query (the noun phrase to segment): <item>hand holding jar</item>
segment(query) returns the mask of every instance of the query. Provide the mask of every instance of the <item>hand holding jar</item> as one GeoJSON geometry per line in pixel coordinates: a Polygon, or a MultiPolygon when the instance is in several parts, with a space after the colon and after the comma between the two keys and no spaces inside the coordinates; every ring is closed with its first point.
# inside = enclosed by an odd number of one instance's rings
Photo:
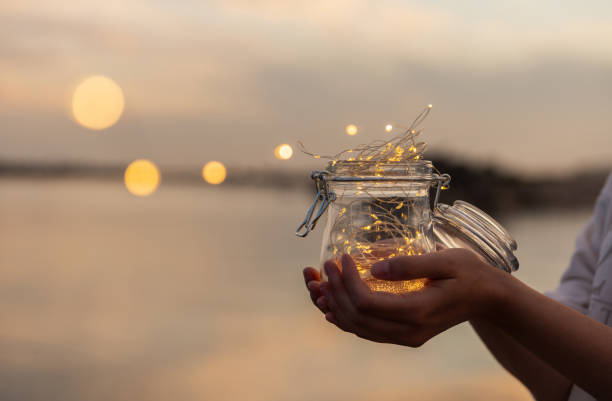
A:
{"type": "Polygon", "coordinates": [[[492,268],[473,252],[465,249],[448,249],[416,256],[402,256],[384,260],[373,265],[371,272],[377,279],[393,281],[427,278],[427,284],[422,290],[397,294],[371,290],[360,277],[353,259],[347,254],[342,256],[342,272],[335,261],[329,260],[323,265],[329,282],[321,282],[318,271],[312,268],[305,268],[304,275],[312,299],[325,315],[326,319],[343,330],[372,341],[418,347],[439,333],[461,322],[485,316],[491,312],[497,284],[513,278],[500,270],[492,268]]]}

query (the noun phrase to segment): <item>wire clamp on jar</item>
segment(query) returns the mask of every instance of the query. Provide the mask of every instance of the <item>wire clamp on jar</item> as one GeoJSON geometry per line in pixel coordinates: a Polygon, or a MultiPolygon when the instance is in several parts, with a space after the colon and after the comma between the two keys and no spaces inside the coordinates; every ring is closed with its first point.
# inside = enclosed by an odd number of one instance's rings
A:
{"type": "Polygon", "coordinates": [[[448,188],[451,180],[451,176],[445,173],[440,175],[434,174],[434,179],[436,182],[436,194],[434,200],[434,205],[433,209],[435,210],[437,207],[441,190],[449,189],[448,188]]]}
{"type": "Polygon", "coordinates": [[[299,226],[296,231],[296,235],[303,238],[307,236],[314,228],[319,218],[323,215],[330,203],[336,199],[335,193],[329,190],[329,186],[326,180],[326,176],[330,173],[323,171],[311,171],[311,177],[315,182],[315,189],[316,193],[315,198],[311,206],[308,210],[305,219],[299,226]],[[318,203],[319,207],[314,219],[311,218],[317,206],[318,203]]]}

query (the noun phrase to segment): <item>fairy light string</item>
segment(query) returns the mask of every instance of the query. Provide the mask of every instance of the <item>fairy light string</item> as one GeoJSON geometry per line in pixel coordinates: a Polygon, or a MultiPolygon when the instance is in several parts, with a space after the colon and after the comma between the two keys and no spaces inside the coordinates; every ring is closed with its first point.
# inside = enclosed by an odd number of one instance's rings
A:
{"type": "Polygon", "coordinates": [[[316,159],[325,159],[329,160],[332,167],[339,161],[356,161],[379,162],[407,162],[413,160],[421,160],[426,148],[426,142],[417,142],[417,139],[424,129],[419,127],[429,114],[433,106],[430,104],[419,114],[409,127],[403,128],[402,133],[388,140],[377,140],[367,144],[360,145],[355,148],[346,149],[334,155],[323,155],[311,152],[307,150],[301,141],[298,141],[298,146],[302,152],[316,159]]]}
{"type": "MultiPolygon", "coordinates": [[[[431,234],[432,227],[428,194],[430,183],[426,181],[384,182],[359,181],[347,183],[332,182],[333,190],[338,198],[330,205],[328,226],[329,238],[324,250],[325,258],[339,259],[342,253],[351,254],[362,277],[373,290],[397,293],[418,290],[424,286],[425,280],[393,282],[374,279],[369,273],[372,264],[386,258],[403,255],[416,255],[435,250],[431,234]]],[[[403,175],[410,171],[417,171],[409,167],[422,164],[426,143],[417,139],[424,129],[420,126],[432,110],[432,105],[428,105],[407,128],[393,126],[403,130],[400,134],[388,140],[380,140],[345,150],[329,157],[307,151],[302,143],[298,143],[301,151],[317,159],[329,159],[328,171],[337,174],[355,176],[370,176],[403,175]]]]}
{"type": "MultiPolygon", "coordinates": [[[[431,251],[434,246],[425,239],[429,236],[421,234],[430,232],[432,228],[428,214],[429,206],[425,189],[406,185],[383,188],[374,188],[375,184],[368,183],[356,192],[334,188],[334,191],[339,191],[337,200],[330,211],[329,243],[325,245],[330,258],[337,259],[344,253],[351,254],[361,275],[372,289],[390,292],[404,292],[418,290],[424,286],[424,280],[415,280],[400,282],[389,282],[372,279],[369,273],[372,264],[390,257],[405,255],[416,255],[431,251]],[[361,190],[360,196],[355,194],[361,190]]],[[[424,187],[428,184],[420,183],[419,186],[424,187]]]]}

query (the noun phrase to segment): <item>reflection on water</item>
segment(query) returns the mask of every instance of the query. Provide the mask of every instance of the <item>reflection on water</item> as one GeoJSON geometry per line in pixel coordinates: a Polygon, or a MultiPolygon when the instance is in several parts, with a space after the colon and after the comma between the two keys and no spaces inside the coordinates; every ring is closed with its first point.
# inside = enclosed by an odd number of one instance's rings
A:
{"type": "MultiPolygon", "coordinates": [[[[196,400],[398,400],[411,399],[530,400],[527,392],[497,366],[466,324],[453,329],[416,350],[369,343],[330,327],[307,300],[300,273],[302,265],[318,262],[320,231],[303,240],[292,235],[309,200],[308,195],[246,189],[161,187],[154,196],[144,199],[131,196],[121,185],[80,181],[27,181],[3,180],[0,186],[0,350],[0,392],[3,400],[196,400]]],[[[503,221],[519,241],[520,278],[541,289],[552,288],[568,260],[574,237],[588,211],[515,216],[503,221]]]]}

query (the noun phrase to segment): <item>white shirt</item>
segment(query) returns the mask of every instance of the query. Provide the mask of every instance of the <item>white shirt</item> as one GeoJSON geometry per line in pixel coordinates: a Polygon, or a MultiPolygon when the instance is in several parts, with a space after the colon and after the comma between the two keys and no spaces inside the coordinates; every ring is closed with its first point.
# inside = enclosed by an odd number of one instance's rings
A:
{"type": "MultiPolygon", "coordinates": [[[[553,298],[608,326],[612,326],[612,182],[612,174],[610,174],[604,187],[598,197],[593,215],[579,235],[576,241],[576,247],[567,270],[563,275],[559,286],[556,290],[548,295],[553,298]]],[[[595,399],[580,388],[574,385],[567,401],[591,401],[595,399]]]]}

